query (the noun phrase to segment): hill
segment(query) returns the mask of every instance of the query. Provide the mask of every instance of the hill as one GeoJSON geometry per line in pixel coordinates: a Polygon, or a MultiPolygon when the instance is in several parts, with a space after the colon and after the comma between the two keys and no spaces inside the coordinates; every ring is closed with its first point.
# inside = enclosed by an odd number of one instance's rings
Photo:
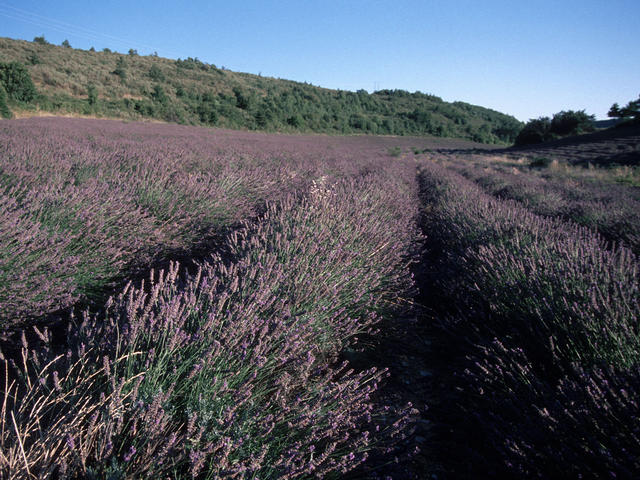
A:
{"type": "Polygon", "coordinates": [[[613,127],[622,121],[619,119],[608,119],[606,120],[598,120],[594,122],[594,127],[597,129],[605,129],[613,127]]]}
{"type": "Polygon", "coordinates": [[[446,102],[434,95],[400,90],[382,90],[369,94],[364,89],[356,92],[326,89],[303,83],[244,73],[233,72],[192,58],[174,60],[153,55],[141,56],[132,50],[127,54],[108,51],[87,51],[49,44],[41,37],[36,42],[0,38],[0,62],[20,62],[26,66],[38,91],[37,98],[30,104],[12,104],[12,109],[130,119],[155,119],[174,123],[287,132],[357,133],[403,135],[429,135],[466,139],[484,143],[512,143],[523,124],[515,118],[489,109],[460,102],[446,102]]]}

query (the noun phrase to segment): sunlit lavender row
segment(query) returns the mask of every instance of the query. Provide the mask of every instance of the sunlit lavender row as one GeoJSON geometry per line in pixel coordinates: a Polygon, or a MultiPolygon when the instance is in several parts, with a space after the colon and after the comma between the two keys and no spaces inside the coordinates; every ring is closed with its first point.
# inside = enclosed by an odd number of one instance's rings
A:
{"type": "Polygon", "coordinates": [[[0,126],[0,307],[0,323],[5,326],[17,324],[72,305],[79,301],[86,303],[105,301],[106,294],[130,274],[144,270],[151,264],[177,258],[191,257],[198,250],[207,251],[211,243],[245,219],[254,218],[262,211],[266,201],[278,201],[293,193],[306,191],[313,180],[325,176],[330,180],[355,176],[377,168],[388,157],[384,139],[372,143],[346,138],[335,142],[329,137],[266,135],[165,125],[129,124],[118,122],[44,118],[3,122],[0,126]]]}
{"type": "Polygon", "coordinates": [[[640,303],[638,260],[626,247],[610,248],[599,234],[575,224],[536,216],[517,202],[497,199],[483,192],[476,184],[442,165],[426,160],[420,170],[423,198],[428,211],[426,227],[431,234],[429,247],[435,249],[431,257],[432,286],[451,307],[442,322],[449,339],[467,358],[457,358],[452,375],[454,386],[448,405],[457,405],[442,418],[452,433],[445,441],[457,443],[452,462],[459,475],[471,468],[478,475],[537,478],[630,478],[640,470],[640,411],[637,400],[640,377],[640,303]]]}
{"type": "MultiPolygon", "coordinates": [[[[288,137],[254,147],[241,140],[256,141],[256,136],[218,131],[219,153],[202,137],[210,131],[174,130],[168,127],[98,123],[109,131],[99,139],[94,124],[37,122],[25,125],[43,134],[49,127],[56,133],[39,144],[27,142],[27,130],[6,130],[13,143],[7,151],[21,150],[20,165],[6,161],[4,193],[15,240],[2,246],[28,252],[18,259],[33,270],[23,272],[22,308],[5,308],[6,319],[30,308],[34,326],[25,329],[19,346],[3,356],[4,384],[0,424],[0,477],[11,478],[333,478],[366,466],[371,454],[385,462],[405,453],[394,446],[408,435],[416,412],[410,404],[381,405],[375,395],[388,373],[384,368],[354,368],[342,359],[345,351],[358,352],[361,337],[372,339],[381,320],[391,321],[411,309],[414,284],[409,265],[416,257],[421,236],[416,223],[419,204],[413,163],[392,161],[385,147],[347,142],[332,151],[321,137],[288,137]],[[77,318],[69,320],[62,344],[55,324],[50,331],[37,321],[46,309],[77,302],[78,270],[92,278],[101,264],[110,269],[103,282],[128,273],[131,264],[141,270],[157,257],[196,247],[201,255],[127,283],[101,306],[95,301],[77,318]],[[86,181],[72,182],[74,159],[91,171],[86,181]],[[140,193],[156,189],[157,196],[143,207],[140,193]],[[60,168],[52,169],[47,156],[59,151],[60,168]],[[39,241],[23,242],[19,234],[33,235],[39,241]],[[159,141],[172,131],[171,144],[159,141]],[[66,272],[54,283],[53,271],[66,272]]],[[[5,266],[18,256],[7,254],[5,266]]],[[[17,275],[15,265],[6,274],[17,275]]]]}
{"type": "Polygon", "coordinates": [[[372,450],[388,451],[407,428],[412,410],[377,406],[370,399],[386,372],[374,369],[357,372],[336,361],[342,349],[354,345],[359,335],[370,334],[380,318],[401,312],[411,293],[412,281],[408,266],[418,236],[415,225],[416,195],[412,168],[398,168],[334,181],[324,177],[312,183],[308,197],[291,196],[270,205],[256,223],[249,222],[229,236],[226,245],[233,261],[213,255],[189,275],[176,263],[139,286],[130,285],[107,303],[104,314],[86,314],[80,330],[70,333],[70,351],[54,358],[51,350],[23,350],[27,367],[9,361],[24,376],[10,388],[1,423],[16,426],[2,431],[3,474],[8,478],[27,467],[40,478],[58,475],[129,478],[325,478],[348,471],[365,461],[372,450]]]}

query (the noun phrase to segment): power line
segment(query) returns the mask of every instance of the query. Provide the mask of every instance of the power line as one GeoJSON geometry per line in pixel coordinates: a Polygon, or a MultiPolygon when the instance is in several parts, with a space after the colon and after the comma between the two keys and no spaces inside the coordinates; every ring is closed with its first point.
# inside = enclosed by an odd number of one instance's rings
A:
{"type": "MultiPolygon", "coordinates": [[[[19,18],[13,16],[13,18],[25,21],[42,26],[55,29],[63,33],[70,33],[77,36],[94,40],[101,39],[106,39],[125,44],[137,43],[135,44],[149,48],[153,47],[119,37],[99,32],[42,15],[12,6],[0,3],[0,7],[11,10],[13,15],[19,15],[19,18]]],[[[6,14],[4,16],[10,16],[6,14]]]]}
{"type": "MultiPolygon", "coordinates": [[[[0,3],[0,15],[9,18],[27,23],[57,32],[94,41],[105,41],[119,44],[125,46],[133,46],[148,49],[152,51],[157,51],[156,47],[135,41],[85,28],[49,17],[8,5],[0,3]]],[[[177,57],[179,56],[176,51],[164,50],[177,57]]]]}

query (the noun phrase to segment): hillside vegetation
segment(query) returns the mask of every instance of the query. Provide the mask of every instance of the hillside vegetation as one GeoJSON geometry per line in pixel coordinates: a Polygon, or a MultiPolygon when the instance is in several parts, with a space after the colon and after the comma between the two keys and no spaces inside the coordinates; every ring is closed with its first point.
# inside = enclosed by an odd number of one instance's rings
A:
{"type": "Polygon", "coordinates": [[[292,132],[355,133],[403,135],[427,135],[460,138],[486,143],[512,143],[522,127],[522,123],[512,117],[489,109],[460,102],[449,103],[434,95],[396,90],[382,90],[369,94],[364,89],[356,92],[326,89],[303,83],[226,70],[193,58],[173,60],[156,56],[140,56],[132,49],[127,55],[109,51],[86,51],[48,44],[42,36],[33,42],[0,38],[0,63],[18,62],[26,66],[39,94],[30,102],[9,99],[9,106],[13,111],[37,110],[61,114],[74,114],[132,119],[155,119],[182,124],[292,132]]]}

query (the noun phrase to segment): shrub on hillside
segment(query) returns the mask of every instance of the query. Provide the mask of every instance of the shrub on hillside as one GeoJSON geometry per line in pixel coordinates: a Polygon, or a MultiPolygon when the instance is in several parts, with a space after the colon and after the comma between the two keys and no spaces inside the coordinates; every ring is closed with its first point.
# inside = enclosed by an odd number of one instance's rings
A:
{"type": "Polygon", "coordinates": [[[149,78],[153,79],[152,80],[160,82],[165,80],[165,76],[157,65],[152,65],[148,73],[149,78]]]}
{"type": "Polygon", "coordinates": [[[153,90],[150,95],[151,95],[152,99],[157,102],[164,105],[168,102],[168,98],[162,86],[158,84],[154,85],[153,90]]]}
{"type": "Polygon", "coordinates": [[[93,106],[97,104],[98,96],[97,90],[94,84],[88,84],[87,89],[88,101],[89,105],[93,106]]]}
{"type": "Polygon", "coordinates": [[[197,111],[200,121],[206,124],[214,125],[218,120],[218,115],[215,103],[208,101],[204,97],[197,107],[197,111]]]}
{"type": "Polygon", "coordinates": [[[30,65],[35,65],[43,63],[41,61],[41,60],[38,55],[34,52],[28,56],[27,60],[30,65]]]}
{"type": "Polygon", "coordinates": [[[0,83],[4,88],[9,98],[17,101],[28,102],[32,101],[35,97],[37,92],[28,71],[25,66],[17,62],[11,62],[9,63],[0,63],[0,83]]]}
{"type": "Polygon", "coordinates": [[[250,104],[250,100],[246,93],[242,91],[239,87],[234,87],[233,92],[236,98],[236,106],[241,109],[246,110],[248,109],[250,104]]]}
{"type": "Polygon", "coordinates": [[[290,117],[286,120],[288,124],[296,128],[302,126],[303,122],[302,118],[298,115],[297,114],[290,117]]]}
{"type": "Polygon", "coordinates": [[[5,118],[10,118],[12,117],[12,113],[8,107],[7,102],[7,94],[1,84],[0,86],[0,117],[5,118]]]}
{"type": "Polygon", "coordinates": [[[120,56],[117,61],[116,67],[112,73],[120,77],[120,78],[123,82],[126,81],[127,76],[126,73],[126,63],[124,59],[124,57],[120,56]]]}
{"type": "Polygon", "coordinates": [[[175,65],[179,68],[182,68],[190,70],[199,69],[205,71],[209,69],[209,65],[199,60],[198,57],[194,58],[189,57],[184,60],[178,59],[175,61],[175,65]]]}
{"type": "Polygon", "coordinates": [[[38,36],[34,37],[33,42],[41,45],[48,45],[49,43],[45,38],[44,33],[42,36],[38,36]]]}

